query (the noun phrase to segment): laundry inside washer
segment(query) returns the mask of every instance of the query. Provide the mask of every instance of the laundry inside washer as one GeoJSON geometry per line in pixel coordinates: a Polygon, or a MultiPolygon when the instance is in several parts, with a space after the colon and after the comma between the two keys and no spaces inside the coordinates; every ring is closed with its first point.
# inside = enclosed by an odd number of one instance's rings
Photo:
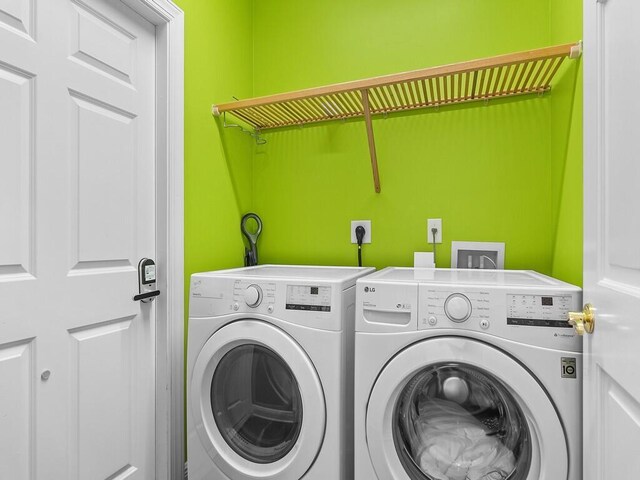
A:
{"type": "Polygon", "coordinates": [[[430,366],[417,374],[407,384],[399,397],[395,412],[394,442],[400,458],[408,472],[414,472],[416,478],[427,478],[437,480],[497,480],[526,478],[531,454],[531,438],[524,414],[513,397],[502,383],[488,373],[470,365],[446,363],[430,366]]]}

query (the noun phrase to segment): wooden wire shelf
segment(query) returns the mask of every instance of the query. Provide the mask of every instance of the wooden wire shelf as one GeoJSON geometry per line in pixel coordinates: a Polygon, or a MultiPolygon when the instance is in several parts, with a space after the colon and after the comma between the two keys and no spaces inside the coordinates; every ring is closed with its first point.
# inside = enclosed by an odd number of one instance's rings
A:
{"type": "Polygon", "coordinates": [[[541,94],[550,90],[551,83],[563,62],[568,58],[578,58],[582,52],[581,43],[572,43],[408,72],[384,76],[216,105],[212,107],[213,115],[231,114],[249,124],[258,132],[262,130],[335,120],[364,117],[367,125],[376,192],[380,191],[371,115],[382,114],[532,94],[541,94]]]}

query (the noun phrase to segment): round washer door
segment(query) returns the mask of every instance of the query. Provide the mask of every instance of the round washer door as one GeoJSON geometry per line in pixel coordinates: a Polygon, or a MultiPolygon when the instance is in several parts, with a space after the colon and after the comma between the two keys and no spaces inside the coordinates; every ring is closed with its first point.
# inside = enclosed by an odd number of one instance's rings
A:
{"type": "Polygon", "coordinates": [[[485,343],[458,337],[440,337],[423,341],[407,348],[394,357],[381,372],[371,392],[366,415],[366,431],[371,461],[379,478],[393,478],[397,480],[464,480],[468,479],[517,480],[558,480],[568,478],[568,457],[565,432],[552,402],[546,392],[531,374],[512,357],[485,343]]]}
{"type": "Polygon", "coordinates": [[[214,463],[231,480],[277,479],[282,480],[299,480],[312,465],[320,449],[325,434],[326,412],[324,395],[318,375],[312,363],[299,344],[283,331],[268,323],[254,320],[241,320],[227,325],[213,334],[203,347],[196,361],[191,380],[191,405],[199,438],[214,463]]]}

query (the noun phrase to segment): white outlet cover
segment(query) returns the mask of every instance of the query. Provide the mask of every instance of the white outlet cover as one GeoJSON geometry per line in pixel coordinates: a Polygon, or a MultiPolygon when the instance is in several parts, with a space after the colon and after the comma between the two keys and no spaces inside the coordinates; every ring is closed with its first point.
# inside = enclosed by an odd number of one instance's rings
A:
{"type": "Polygon", "coordinates": [[[438,230],[435,237],[435,244],[442,244],[442,219],[427,219],[427,241],[429,244],[433,244],[434,240],[432,232],[431,233],[432,228],[436,228],[438,230]]]}
{"type": "Polygon", "coordinates": [[[358,220],[356,221],[351,221],[351,230],[350,236],[352,244],[357,244],[357,240],[355,232],[357,226],[363,226],[365,229],[365,235],[363,239],[363,244],[371,244],[371,220],[358,220]]]}
{"type": "Polygon", "coordinates": [[[468,268],[464,265],[458,265],[458,253],[460,250],[479,251],[491,251],[496,253],[497,260],[496,265],[497,269],[501,270],[504,269],[505,251],[505,242],[471,242],[453,241],[451,251],[451,268],[468,268]]]}

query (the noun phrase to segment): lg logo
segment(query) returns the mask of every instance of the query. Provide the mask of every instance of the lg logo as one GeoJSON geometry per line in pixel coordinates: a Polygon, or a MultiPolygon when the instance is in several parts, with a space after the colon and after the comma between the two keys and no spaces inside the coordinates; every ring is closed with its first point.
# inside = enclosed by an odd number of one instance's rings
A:
{"type": "Polygon", "coordinates": [[[364,288],[364,292],[367,293],[371,292],[372,293],[376,292],[374,287],[370,287],[366,286],[364,288]]]}
{"type": "Polygon", "coordinates": [[[570,378],[574,379],[577,378],[577,363],[576,358],[570,357],[561,357],[561,378],[570,378]]]}

